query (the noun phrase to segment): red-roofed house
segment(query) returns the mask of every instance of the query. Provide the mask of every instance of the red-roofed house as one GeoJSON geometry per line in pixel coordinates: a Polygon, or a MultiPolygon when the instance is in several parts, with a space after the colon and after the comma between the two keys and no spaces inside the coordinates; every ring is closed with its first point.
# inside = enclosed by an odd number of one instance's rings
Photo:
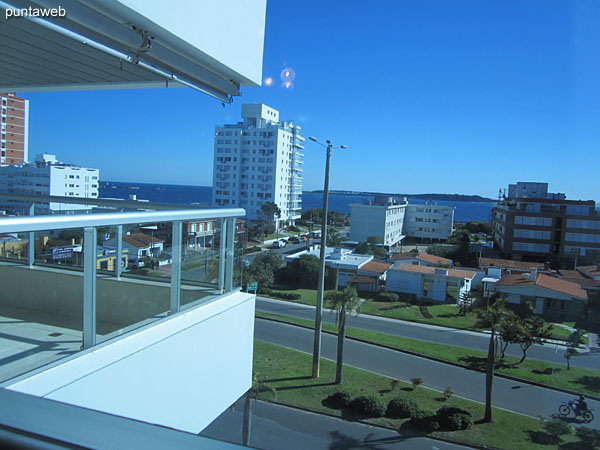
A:
{"type": "Polygon", "coordinates": [[[354,287],[359,291],[363,291],[378,292],[380,288],[386,280],[386,272],[392,267],[391,263],[372,260],[360,266],[357,271],[357,275],[348,280],[348,285],[354,287]]]}
{"type": "Polygon", "coordinates": [[[530,304],[535,313],[551,320],[561,321],[570,320],[576,320],[584,318],[587,310],[588,298],[587,294],[578,284],[568,281],[533,271],[532,273],[504,275],[496,284],[495,289],[500,296],[511,304],[530,304]]]}
{"type": "Polygon", "coordinates": [[[445,302],[456,303],[462,293],[469,293],[472,285],[472,281],[476,274],[475,272],[464,270],[432,267],[430,266],[406,264],[399,264],[387,271],[386,290],[394,292],[412,294],[419,298],[429,299],[440,302],[445,302]]]}
{"type": "MultiPolygon", "coordinates": [[[[157,258],[162,253],[164,241],[156,236],[149,236],[143,233],[130,233],[122,236],[122,243],[123,249],[128,249],[129,259],[129,264],[131,268],[139,268],[144,267],[144,263],[143,259],[146,257],[153,258],[157,258]]],[[[115,237],[114,237],[105,241],[104,245],[116,248],[117,243],[115,237]]]]}
{"type": "Polygon", "coordinates": [[[393,255],[387,260],[395,265],[402,264],[410,264],[427,266],[440,265],[451,266],[453,262],[451,259],[449,259],[433,255],[426,253],[422,252],[417,254],[413,253],[397,253],[393,255]]]}

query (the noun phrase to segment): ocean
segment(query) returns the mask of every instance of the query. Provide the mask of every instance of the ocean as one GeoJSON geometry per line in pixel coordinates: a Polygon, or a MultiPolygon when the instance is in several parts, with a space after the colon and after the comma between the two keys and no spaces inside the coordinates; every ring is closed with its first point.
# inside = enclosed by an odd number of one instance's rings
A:
{"type": "MultiPolygon", "coordinates": [[[[177,185],[103,181],[100,185],[99,192],[100,198],[113,198],[128,199],[134,194],[138,200],[147,200],[151,202],[183,204],[192,205],[209,206],[211,202],[212,186],[199,186],[177,185]]],[[[472,220],[491,222],[491,211],[494,203],[488,202],[455,202],[438,200],[433,202],[445,206],[452,206],[456,207],[454,221],[463,222],[472,220]]],[[[344,214],[350,214],[350,204],[372,200],[373,196],[346,195],[340,194],[329,194],[329,209],[344,214]]],[[[321,208],[323,200],[323,193],[303,192],[302,209],[321,208]]],[[[425,204],[427,200],[419,199],[408,198],[411,204],[425,204]]]]}

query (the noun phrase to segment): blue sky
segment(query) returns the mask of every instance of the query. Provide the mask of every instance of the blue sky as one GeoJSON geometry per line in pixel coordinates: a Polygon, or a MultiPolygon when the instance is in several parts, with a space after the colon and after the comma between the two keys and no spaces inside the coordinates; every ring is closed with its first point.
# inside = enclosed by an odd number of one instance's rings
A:
{"type": "MultiPolygon", "coordinates": [[[[189,89],[74,92],[23,94],[30,99],[30,153],[56,153],[61,160],[100,169],[102,180],[211,185],[214,125],[239,121],[241,103],[263,102],[279,110],[281,118],[302,125],[303,133],[350,147],[333,153],[330,188],[339,189],[411,193],[463,193],[497,197],[498,189],[516,181],[548,181],[551,192],[565,192],[570,199],[600,199],[598,178],[600,133],[600,61],[598,57],[600,8],[595,0],[488,0],[429,0],[360,2],[268,1],[263,76],[273,78],[273,85],[243,89],[243,96],[224,109],[219,102],[189,89]],[[289,66],[297,73],[292,88],[281,87],[280,72],[289,66]]],[[[324,148],[306,143],[304,189],[321,189],[324,170],[324,148]]]]}

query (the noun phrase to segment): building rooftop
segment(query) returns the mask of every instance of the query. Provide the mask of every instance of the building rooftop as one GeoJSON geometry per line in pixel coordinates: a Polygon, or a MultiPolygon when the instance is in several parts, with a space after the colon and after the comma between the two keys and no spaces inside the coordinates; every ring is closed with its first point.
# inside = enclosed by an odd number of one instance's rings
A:
{"type": "Polygon", "coordinates": [[[392,265],[392,264],[384,262],[376,261],[371,260],[359,268],[363,271],[382,274],[386,272],[392,265]]]}
{"type": "Polygon", "coordinates": [[[511,274],[503,276],[495,286],[513,286],[534,285],[565,294],[584,300],[588,299],[587,293],[577,284],[572,282],[547,275],[539,273],[535,275],[535,281],[532,280],[533,276],[530,277],[525,274],[511,274]]]}
{"type": "Polygon", "coordinates": [[[391,269],[394,270],[409,272],[441,275],[450,277],[461,278],[467,278],[472,279],[477,273],[469,271],[456,269],[442,269],[430,266],[426,266],[405,264],[401,264],[391,269]]]}
{"type": "Polygon", "coordinates": [[[133,246],[140,248],[144,248],[149,247],[152,243],[156,244],[164,242],[164,240],[154,237],[149,236],[143,233],[132,233],[134,234],[124,235],[122,238],[123,242],[125,242],[133,246]]]}
{"type": "Polygon", "coordinates": [[[591,278],[593,278],[600,277],[600,265],[596,264],[597,265],[581,266],[577,267],[577,271],[591,278]]]}
{"type": "Polygon", "coordinates": [[[423,252],[417,254],[413,253],[399,253],[393,254],[390,258],[391,262],[397,261],[417,259],[417,260],[433,264],[450,265],[452,264],[452,260],[445,258],[433,255],[423,252]]]}
{"type": "Polygon", "coordinates": [[[494,267],[510,269],[533,270],[540,269],[544,269],[545,267],[544,263],[533,262],[517,261],[508,260],[504,259],[486,258],[482,257],[483,258],[479,258],[479,263],[480,267],[494,267]]]}

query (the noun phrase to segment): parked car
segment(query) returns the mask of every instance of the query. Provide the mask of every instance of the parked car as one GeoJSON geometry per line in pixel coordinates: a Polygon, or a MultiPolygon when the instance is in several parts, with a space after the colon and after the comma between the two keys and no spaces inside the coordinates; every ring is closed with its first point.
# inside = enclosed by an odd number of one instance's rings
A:
{"type": "Polygon", "coordinates": [[[287,244],[285,240],[281,239],[282,240],[274,241],[272,247],[275,248],[284,248],[286,245],[287,244]]]}

